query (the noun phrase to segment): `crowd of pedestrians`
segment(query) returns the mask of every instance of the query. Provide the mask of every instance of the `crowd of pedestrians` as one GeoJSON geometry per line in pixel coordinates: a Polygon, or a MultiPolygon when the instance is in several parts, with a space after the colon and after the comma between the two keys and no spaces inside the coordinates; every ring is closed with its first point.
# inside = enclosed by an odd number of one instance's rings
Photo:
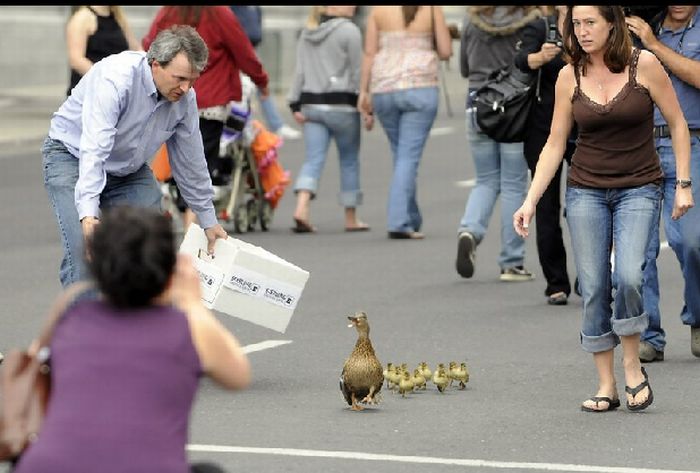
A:
{"type": "MultiPolygon", "coordinates": [[[[385,207],[388,239],[425,239],[417,189],[418,168],[439,106],[439,63],[452,57],[454,44],[441,6],[367,6],[359,26],[355,6],[311,7],[307,25],[297,39],[295,69],[285,98],[301,133],[283,123],[268,90],[268,76],[255,48],[262,40],[261,7],[162,6],[142,42],[135,40],[119,6],[78,8],[67,25],[67,48],[72,77],[67,98],[53,116],[43,148],[45,186],[57,220],[63,251],[59,275],[64,288],[94,277],[105,300],[93,308],[110,328],[120,324],[114,310],[133,298],[141,318],[172,303],[190,319],[191,366],[177,367],[189,381],[200,366],[230,389],[247,385],[249,367],[235,340],[219,326],[223,338],[216,341],[227,357],[235,358],[236,370],[222,371],[203,342],[216,322],[196,303],[190,265],[174,261],[172,237],[156,212],[142,214],[132,208],[158,209],[162,198],[147,161],[166,143],[174,176],[186,203],[208,236],[210,253],[217,238],[228,238],[214,214],[212,180],[217,172],[219,141],[230,102],[241,99],[239,71],[250,76],[258,89],[261,109],[271,129],[288,138],[303,137],[306,155],[294,187],[296,198],[292,230],[297,233],[317,232],[310,219],[310,203],[316,196],[331,140],[336,142],[340,164],[338,203],[343,207],[345,231],[370,231],[356,213],[363,200],[360,175],[362,126],[369,132],[378,122],[390,146],[392,175],[385,207]],[[152,293],[137,285],[145,279],[127,274],[144,268],[120,264],[113,251],[134,249],[132,239],[161,254],[140,254],[131,259],[156,272],[152,293]],[[113,231],[124,218],[143,231],[137,235],[113,231]],[[133,285],[117,288],[115,268],[133,285]],[[191,322],[193,312],[201,313],[201,328],[191,322]],[[172,291],[183,290],[185,303],[172,291]]],[[[465,85],[465,142],[475,166],[476,180],[457,228],[456,272],[463,278],[474,277],[477,246],[484,240],[497,200],[501,197],[500,254],[493,256],[503,282],[527,282],[535,277],[525,266],[525,242],[533,221],[547,304],[566,305],[572,291],[561,217],[568,226],[582,306],[581,347],[592,354],[598,377],[598,391],[580,404],[583,411],[606,412],[621,406],[614,369],[614,347],[622,345],[626,407],[633,412],[647,408],[655,399],[643,362],[664,361],[665,335],[660,323],[657,260],[660,244],[660,222],[678,260],[685,284],[681,321],[691,329],[691,353],[700,358],[700,215],[697,207],[700,172],[700,28],[698,6],[669,6],[647,20],[619,6],[470,6],[460,30],[459,63],[465,85]],[[495,71],[509,67],[540,76],[537,99],[528,113],[529,132],[522,143],[497,142],[478,127],[472,93],[495,71]],[[564,207],[560,199],[562,177],[566,182],[564,207]]],[[[52,420],[55,437],[46,436],[24,462],[48,462],[52,451],[68,441],[59,418],[52,420]]],[[[79,325],[88,302],[69,309],[70,322],[79,325]]],[[[70,358],[68,331],[55,342],[70,358]]],[[[177,416],[188,413],[193,390],[180,403],[177,416]]],[[[181,449],[180,439],[166,447],[181,449]]]]}

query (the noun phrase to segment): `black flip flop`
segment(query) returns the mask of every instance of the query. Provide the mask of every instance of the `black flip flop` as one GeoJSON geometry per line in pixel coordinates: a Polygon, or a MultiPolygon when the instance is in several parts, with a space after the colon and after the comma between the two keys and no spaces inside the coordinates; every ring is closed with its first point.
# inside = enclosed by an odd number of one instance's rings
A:
{"type": "Polygon", "coordinates": [[[586,400],[595,402],[597,407],[599,402],[607,402],[609,406],[605,409],[596,409],[581,405],[581,410],[588,412],[605,412],[613,410],[621,406],[620,399],[612,399],[606,396],[594,396],[586,400]]]}
{"type": "Polygon", "coordinates": [[[631,404],[627,400],[627,409],[631,411],[639,411],[644,409],[651,405],[653,401],[653,392],[650,385],[648,380],[648,376],[644,367],[642,367],[641,370],[645,378],[640,384],[633,388],[626,386],[625,389],[626,393],[630,394],[634,398],[639,392],[645,388],[648,388],[649,392],[647,399],[643,403],[639,404],[631,404]]]}

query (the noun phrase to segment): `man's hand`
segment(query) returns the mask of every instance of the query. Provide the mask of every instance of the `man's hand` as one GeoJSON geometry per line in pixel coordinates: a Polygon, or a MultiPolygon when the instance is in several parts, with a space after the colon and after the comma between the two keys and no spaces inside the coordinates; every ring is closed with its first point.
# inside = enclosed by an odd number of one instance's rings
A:
{"type": "Polygon", "coordinates": [[[638,37],[646,49],[650,49],[658,41],[649,24],[640,17],[633,15],[625,18],[626,23],[630,32],[638,37]]]}
{"type": "Polygon", "coordinates": [[[306,120],[305,116],[300,112],[298,110],[297,112],[293,112],[293,117],[298,124],[303,125],[306,120]]]}
{"type": "Polygon", "coordinates": [[[204,230],[208,241],[208,248],[207,250],[210,255],[214,255],[214,247],[216,239],[219,238],[225,239],[228,238],[228,234],[219,223],[215,224],[215,225],[204,230]]]}
{"type": "Polygon", "coordinates": [[[266,86],[262,88],[258,87],[261,97],[261,98],[265,99],[269,97],[270,92],[269,91],[269,86],[266,86]]]}
{"type": "MultiPolygon", "coordinates": [[[[99,223],[99,219],[95,217],[89,216],[85,216],[80,222],[82,227],[83,239],[84,242],[88,240],[91,236],[95,228],[99,223]]],[[[86,246],[85,256],[88,261],[91,259],[91,255],[86,246]]]]}

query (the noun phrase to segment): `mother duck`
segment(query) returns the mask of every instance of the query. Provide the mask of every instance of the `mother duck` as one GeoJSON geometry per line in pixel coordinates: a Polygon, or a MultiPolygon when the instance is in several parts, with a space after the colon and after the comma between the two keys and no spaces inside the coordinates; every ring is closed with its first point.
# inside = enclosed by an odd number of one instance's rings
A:
{"type": "Polygon", "coordinates": [[[350,405],[352,410],[359,411],[365,409],[357,403],[370,404],[378,404],[380,400],[379,394],[384,380],[382,365],[376,356],[371,342],[369,338],[369,326],[366,312],[358,312],[353,316],[347,316],[350,321],[349,327],[355,327],[358,333],[358,339],[352,352],[345,362],[340,378],[340,388],[346,401],[350,405]]]}

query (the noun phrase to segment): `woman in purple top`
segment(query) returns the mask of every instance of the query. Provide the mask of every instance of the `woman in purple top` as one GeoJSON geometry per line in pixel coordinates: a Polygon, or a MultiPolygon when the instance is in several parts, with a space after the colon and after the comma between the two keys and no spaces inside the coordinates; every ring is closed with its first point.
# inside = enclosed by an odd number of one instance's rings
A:
{"type": "Polygon", "coordinates": [[[98,298],[77,298],[62,315],[51,340],[52,372],[52,391],[45,420],[39,436],[18,461],[15,473],[154,472],[222,471],[212,466],[189,466],[185,451],[191,409],[201,374],[206,374],[225,388],[232,390],[244,388],[250,383],[250,365],[237,340],[201,303],[199,277],[190,259],[184,255],[177,255],[173,232],[168,218],[151,210],[116,207],[105,212],[88,244],[87,263],[101,294],[98,298]]]}

